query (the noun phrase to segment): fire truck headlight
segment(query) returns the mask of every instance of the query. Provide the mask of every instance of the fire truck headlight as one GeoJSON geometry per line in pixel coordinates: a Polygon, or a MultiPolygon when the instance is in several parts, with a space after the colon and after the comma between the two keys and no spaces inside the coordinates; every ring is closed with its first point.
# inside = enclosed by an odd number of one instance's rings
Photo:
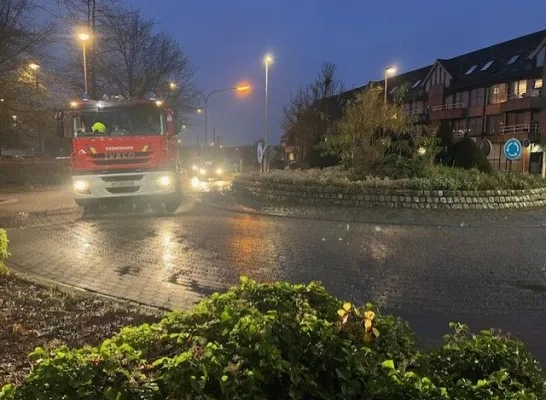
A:
{"type": "Polygon", "coordinates": [[[162,176],[157,179],[157,185],[162,188],[166,188],[170,186],[172,183],[172,179],[170,176],[166,175],[164,176],[162,176]]]}
{"type": "Polygon", "coordinates": [[[223,170],[220,168],[219,167],[216,171],[216,172],[218,175],[222,175],[223,174],[223,170]]]}
{"type": "Polygon", "coordinates": [[[199,168],[195,165],[193,165],[192,168],[192,170],[197,171],[198,169],[199,168]]]}
{"type": "Polygon", "coordinates": [[[78,181],[74,181],[74,190],[79,193],[88,192],[89,190],[89,184],[87,181],[83,180],[76,180],[78,181]]]}
{"type": "Polygon", "coordinates": [[[201,175],[205,175],[207,172],[207,170],[205,169],[200,169],[200,171],[199,171],[201,175]]]}

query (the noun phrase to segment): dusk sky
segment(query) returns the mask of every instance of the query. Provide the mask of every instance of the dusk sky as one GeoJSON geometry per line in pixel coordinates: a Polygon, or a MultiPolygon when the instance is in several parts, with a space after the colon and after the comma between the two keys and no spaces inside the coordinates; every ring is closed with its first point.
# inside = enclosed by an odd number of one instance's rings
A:
{"type": "MultiPolygon", "coordinates": [[[[247,144],[263,136],[263,91],[264,69],[261,57],[270,51],[276,59],[270,70],[269,114],[270,118],[269,133],[271,141],[278,142],[281,134],[280,124],[283,104],[288,101],[290,91],[313,80],[324,60],[337,63],[339,76],[347,88],[363,85],[370,80],[380,79],[386,65],[395,64],[400,73],[433,63],[436,58],[447,58],[546,28],[546,0],[460,0],[456,2],[437,0],[392,0],[388,1],[342,0],[239,0],[229,1],[129,0],[132,4],[141,9],[146,16],[155,17],[163,23],[162,28],[176,37],[197,69],[197,88],[206,92],[231,86],[243,79],[250,80],[256,89],[248,98],[240,99],[229,93],[220,93],[212,96],[209,102],[209,133],[212,138],[213,126],[226,144],[247,144]]],[[[204,132],[203,119],[201,115],[192,118],[192,126],[186,140],[195,144],[195,136],[204,132]]]]}

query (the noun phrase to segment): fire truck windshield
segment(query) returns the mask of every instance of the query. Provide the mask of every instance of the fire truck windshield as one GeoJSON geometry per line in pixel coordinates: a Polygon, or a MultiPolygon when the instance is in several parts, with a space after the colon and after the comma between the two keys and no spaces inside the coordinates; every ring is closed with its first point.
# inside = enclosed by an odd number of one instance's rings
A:
{"type": "Polygon", "coordinates": [[[136,108],[130,107],[125,108],[121,107],[110,108],[112,109],[90,110],[85,110],[73,116],[73,129],[75,137],[90,136],[133,136],[156,135],[163,135],[166,129],[164,120],[159,110],[140,107],[136,108]]]}

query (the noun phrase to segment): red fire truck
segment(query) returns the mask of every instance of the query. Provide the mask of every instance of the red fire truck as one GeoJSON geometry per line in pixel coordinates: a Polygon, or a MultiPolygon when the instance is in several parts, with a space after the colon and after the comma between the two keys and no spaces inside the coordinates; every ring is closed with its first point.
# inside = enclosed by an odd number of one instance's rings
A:
{"type": "Polygon", "coordinates": [[[100,100],[84,100],[71,103],[70,111],[58,112],[55,117],[57,121],[57,135],[61,137],[69,136],[72,140],[71,166],[76,203],[84,208],[86,212],[96,212],[103,203],[123,203],[155,205],[163,205],[168,213],[174,213],[182,201],[182,194],[180,176],[179,143],[173,111],[163,105],[162,101],[153,99],[141,100],[126,100],[119,97],[100,100]]]}

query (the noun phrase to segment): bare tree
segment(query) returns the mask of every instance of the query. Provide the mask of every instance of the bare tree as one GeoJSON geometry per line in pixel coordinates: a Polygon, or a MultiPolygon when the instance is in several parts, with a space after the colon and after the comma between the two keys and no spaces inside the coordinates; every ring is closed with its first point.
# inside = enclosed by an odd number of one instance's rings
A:
{"type": "Polygon", "coordinates": [[[36,3],[31,0],[0,0],[0,79],[9,79],[8,75],[16,70],[24,60],[30,57],[35,57],[41,53],[41,49],[45,46],[50,38],[53,31],[53,24],[36,24],[35,14],[37,7],[36,3]]]}
{"type": "Polygon", "coordinates": [[[285,133],[290,131],[295,139],[295,144],[298,150],[298,159],[303,162],[312,163],[311,157],[315,153],[312,151],[318,145],[330,125],[330,120],[331,108],[337,106],[336,102],[327,100],[343,91],[343,85],[337,78],[336,74],[337,68],[335,64],[330,62],[325,62],[321,67],[320,71],[316,79],[310,84],[306,86],[300,86],[295,93],[291,93],[289,102],[283,106],[283,118],[281,123],[281,127],[285,133]]]}
{"type": "Polygon", "coordinates": [[[142,97],[148,92],[161,92],[162,97],[169,97],[171,104],[183,109],[192,98],[193,88],[194,69],[177,41],[169,34],[157,31],[157,22],[153,19],[144,19],[139,11],[135,11],[112,15],[106,18],[103,25],[104,33],[101,46],[102,54],[99,66],[99,73],[101,78],[108,87],[114,88],[123,95],[131,97],[142,97]],[[171,81],[176,84],[176,89],[172,89],[168,86],[171,81]]]}

